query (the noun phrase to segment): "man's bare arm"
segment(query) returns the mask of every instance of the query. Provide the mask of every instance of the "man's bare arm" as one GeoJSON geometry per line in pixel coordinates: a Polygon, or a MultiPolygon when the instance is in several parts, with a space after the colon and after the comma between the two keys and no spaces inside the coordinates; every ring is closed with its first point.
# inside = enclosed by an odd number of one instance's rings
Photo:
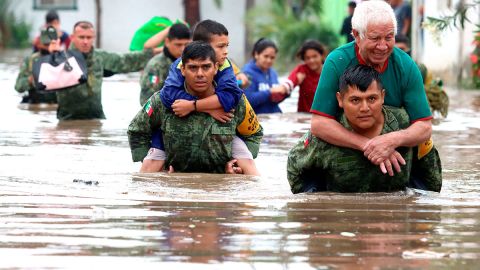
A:
{"type": "Polygon", "coordinates": [[[372,163],[377,164],[384,160],[391,155],[396,148],[401,146],[408,147],[413,147],[426,141],[431,137],[432,128],[430,119],[425,121],[418,121],[413,123],[406,129],[384,134],[371,139],[365,146],[363,150],[365,155],[372,163]]]}
{"type": "Polygon", "coordinates": [[[338,122],[334,119],[319,115],[312,114],[311,125],[311,131],[313,135],[331,144],[338,146],[350,148],[363,151],[364,146],[368,143],[369,139],[353,132],[349,131],[338,122]]]}

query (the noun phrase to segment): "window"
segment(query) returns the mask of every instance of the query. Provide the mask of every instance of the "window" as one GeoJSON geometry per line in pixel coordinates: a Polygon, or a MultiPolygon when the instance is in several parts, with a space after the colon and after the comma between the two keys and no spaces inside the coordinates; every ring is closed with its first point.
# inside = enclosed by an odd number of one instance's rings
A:
{"type": "Polygon", "coordinates": [[[77,8],[77,0],[33,0],[33,9],[36,10],[47,10],[51,9],[62,10],[76,10],[77,8]]]}

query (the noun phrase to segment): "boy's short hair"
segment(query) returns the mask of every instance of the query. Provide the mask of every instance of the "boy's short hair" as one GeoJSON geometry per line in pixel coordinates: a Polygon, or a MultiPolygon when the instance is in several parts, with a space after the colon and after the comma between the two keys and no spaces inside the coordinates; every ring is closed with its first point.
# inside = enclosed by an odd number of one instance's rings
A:
{"type": "Polygon", "coordinates": [[[341,76],[339,80],[339,91],[342,95],[347,91],[349,87],[354,87],[358,88],[361,92],[365,92],[372,83],[373,81],[377,81],[377,87],[381,90],[383,89],[383,85],[382,85],[379,72],[373,68],[369,66],[363,65],[354,65],[356,66],[349,67],[341,76]]]}
{"type": "Polygon", "coordinates": [[[56,20],[60,21],[59,20],[59,16],[58,13],[54,10],[52,9],[51,11],[50,9],[46,15],[45,19],[47,24],[49,24],[56,20]]]}
{"type": "Polygon", "coordinates": [[[186,46],[182,54],[182,62],[184,66],[189,60],[198,60],[196,59],[203,60],[208,59],[210,60],[214,63],[216,63],[216,54],[214,50],[210,44],[206,42],[202,41],[193,41],[186,46]]]}
{"type": "Polygon", "coordinates": [[[171,26],[168,33],[167,38],[171,39],[169,40],[176,39],[190,39],[191,37],[191,32],[189,28],[185,25],[181,23],[176,23],[171,26]]]}
{"type": "Polygon", "coordinates": [[[222,24],[218,22],[212,20],[206,19],[208,20],[199,21],[201,22],[197,23],[193,31],[193,39],[194,41],[198,40],[199,41],[210,42],[211,40],[211,36],[213,35],[217,35],[221,36],[224,35],[228,36],[228,31],[226,27],[222,24]]]}

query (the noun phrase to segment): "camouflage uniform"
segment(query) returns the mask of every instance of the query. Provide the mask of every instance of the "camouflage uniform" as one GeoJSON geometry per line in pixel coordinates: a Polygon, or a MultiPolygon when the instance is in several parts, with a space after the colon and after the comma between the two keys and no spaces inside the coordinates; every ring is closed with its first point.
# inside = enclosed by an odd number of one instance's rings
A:
{"type": "Polygon", "coordinates": [[[128,135],[133,161],[142,161],[150,147],[152,133],[158,129],[162,130],[167,158],[165,164],[167,168],[172,165],[176,172],[194,172],[225,173],[225,164],[232,159],[232,139],[237,134],[246,134],[241,137],[254,157],[256,157],[258,153],[263,131],[252,108],[244,96],[235,109],[234,117],[229,123],[220,123],[206,113],[195,112],[181,118],[176,116],[164,106],[157,92],[149,100],[131,122],[128,129],[128,135]]]}
{"type": "MultiPolygon", "coordinates": [[[[123,54],[110,53],[102,50],[98,50],[93,48],[92,51],[84,55],[86,59],[88,74],[88,79],[87,83],[82,84],[57,92],[58,103],[57,118],[61,120],[86,119],[105,119],[101,99],[102,83],[105,69],[114,73],[126,73],[141,70],[153,55],[153,50],[150,49],[142,52],[134,52],[123,54]]],[[[76,49],[72,42],[70,47],[73,51],[76,49]]]]}
{"type": "Polygon", "coordinates": [[[56,93],[40,93],[35,89],[34,85],[30,84],[29,77],[32,76],[32,69],[33,65],[39,58],[43,56],[40,52],[36,52],[29,56],[25,57],[16,80],[15,89],[17,92],[22,93],[28,91],[28,98],[26,99],[30,103],[56,103],[57,101],[56,93]]]}
{"type": "MultiPolygon", "coordinates": [[[[288,155],[287,170],[287,177],[293,193],[307,192],[312,186],[315,191],[356,192],[387,192],[401,190],[408,186],[412,168],[413,153],[418,153],[417,148],[400,147],[396,150],[402,155],[406,162],[400,173],[396,173],[393,177],[383,173],[363,155],[363,152],[353,149],[334,146],[319,139],[307,132],[298,144],[292,148],[288,155]]],[[[437,152],[432,143],[420,159],[422,175],[416,174],[420,177],[427,177],[428,179],[422,178],[426,184],[429,190],[439,191],[441,186],[441,163],[437,152]]],[[[410,125],[408,115],[405,110],[391,107],[384,106],[383,111],[385,118],[385,123],[381,134],[384,134],[406,128],[410,125]]],[[[352,130],[343,114],[338,121],[347,129],[352,130]]]]}
{"type": "MultiPolygon", "coordinates": [[[[141,76],[140,81],[141,88],[140,97],[140,104],[144,105],[147,100],[156,92],[160,90],[163,86],[165,79],[167,78],[169,69],[174,60],[173,60],[163,52],[155,56],[149,60],[141,76]]],[[[163,50],[167,50],[166,46],[163,50]]]]}

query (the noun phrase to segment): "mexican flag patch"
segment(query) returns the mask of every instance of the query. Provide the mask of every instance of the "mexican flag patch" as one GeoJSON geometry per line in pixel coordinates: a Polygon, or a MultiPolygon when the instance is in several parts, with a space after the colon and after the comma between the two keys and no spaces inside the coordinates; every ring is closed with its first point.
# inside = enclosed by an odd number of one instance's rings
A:
{"type": "Polygon", "coordinates": [[[151,105],[151,101],[149,100],[145,103],[144,107],[144,111],[148,114],[149,118],[153,112],[153,109],[151,105]]]}
{"type": "Polygon", "coordinates": [[[153,84],[158,84],[159,81],[158,76],[154,75],[150,75],[150,82],[153,84]]]}

